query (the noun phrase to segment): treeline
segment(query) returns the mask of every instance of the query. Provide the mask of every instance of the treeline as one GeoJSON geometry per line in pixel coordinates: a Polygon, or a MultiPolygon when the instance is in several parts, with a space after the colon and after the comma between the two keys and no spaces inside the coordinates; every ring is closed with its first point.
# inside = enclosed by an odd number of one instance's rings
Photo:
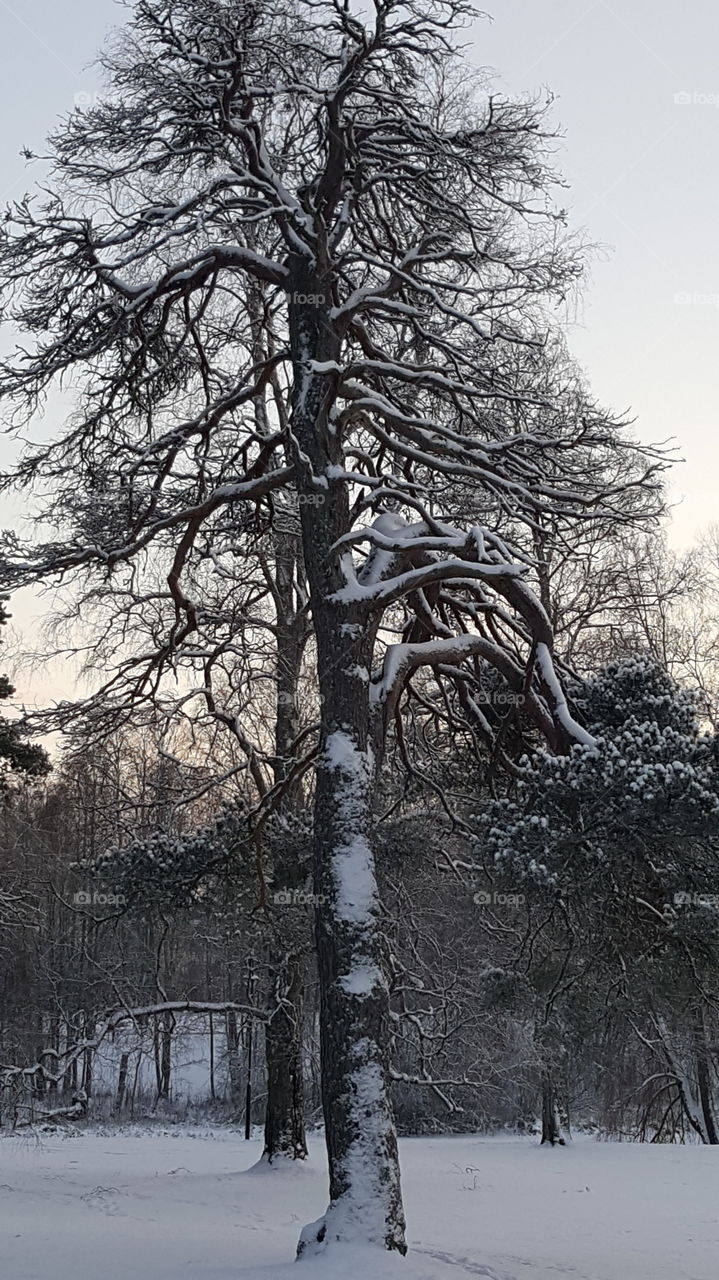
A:
{"type": "MultiPolygon", "coordinates": [[[[433,711],[408,704],[394,730],[383,789],[375,797],[375,832],[391,980],[393,1103],[403,1132],[541,1125],[545,1141],[561,1142],[572,1125],[590,1125],[611,1134],[657,1141],[688,1137],[716,1143],[719,838],[714,646],[716,642],[715,543],[709,536],[698,550],[678,560],[658,544],[613,566],[609,602],[577,592],[584,614],[556,611],[555,624],[583,669],[569,683],[571,707],[588,734],[568,755],[552,756],[534,740],[520,700],[484,673],[484,712],[500,717],[515,764],[509,772],[433,711]]],[[[257,834],[257,794],[247,770],[228,771],[226,755],[213,764],[214,738],[168,747],[161,720],[89,745],[77,731],[49,780],[11,788],[3,812],[0,1024],[4,1122],[17,1125],[85,1098],[95,1115],[185,1114],[188,1103],[175,1077],[188,1048],[186,1007],[201,1044],[207,1110],[237,1123],[266,1123],[267,1153],[304,1153],[306,1119],[320,1121],[319,999],[313,951],[309,771],[299,783],[291,808],[273,812],[257,834]]]]}

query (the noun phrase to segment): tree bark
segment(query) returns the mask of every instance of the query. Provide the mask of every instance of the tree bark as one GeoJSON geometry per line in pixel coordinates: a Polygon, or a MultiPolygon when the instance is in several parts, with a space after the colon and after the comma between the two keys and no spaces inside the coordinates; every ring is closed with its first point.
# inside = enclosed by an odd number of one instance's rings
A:
{"type": "Polygon", "coordinates": [[[242,1093],[241,1042],[236,1013],[229,1010],[225,1015],[225,1025],[227,1052],[228,1077],[231,1106],[238,1111],[241,1105],[242,1093]]]}
{"type": "Polygon", "coordinates": [[[698,1090],[707,1144],[712,1145],[719,1145],[719,1136],[714,1115],[711,1082],[711,1072],[706,1040],[706,1031],[703,1017],[700,1011],[697,1017],[696,1036],[696,1062],[698,1090]]]}
{"type": "MultiPolygon", "coordinates": [[[[704,1110],[704,1101],[701,1096],[702,1076],[706,1066],[705,1087],[709,1087],[708,1063],[704,1054],[704,1067],[700,1066],[701,1048],[697,1054],[696,1036],[697,1032],[696,1022],[694,1030],[695,1038],[694,1055],[697,1066],[697,1090],[695,1094],[694,1083],[681,1060],[681,1052],[676,1054],[672,1046],[670,1034],[663,1019],[656,1018],[655,1024],[663,1057],[667,1067],[668,1074],[676,1083],[680,1105],[685,1118],[702,1143],[709,1145],[711,1141],[706,1125],[706,1114],[704,1110]]],[[[710,1117],[713,1121],[710,1098],[707,1094],[710,1117]]]]}
{"type": "Polygon", "coordinates": [[[290,957],[282,976],[284,992],[265,1028],[265,1045],[267,1076],[267,1102],[265,1126],[264,1157],[271,1163],[279,1158],[304,1159],[307,1155],[304,1115],[304,1097],[302,1052],[303,1000],[303,967],[300,958],[290,957]]]}
{"type": "Polygon", "coordinates": [[[155,1029],[155,1059],[157,1082],[157,1098],[164,1101],[169,1100],[171,1077],[171,1057],[172,1037],[174,1029],[174,1019],[172,1013],[164,1013],[156,1024],[155,1029]]]}
{"type": "Polygon", "coordinates": [[[369,675],[375,634],[359,604],[336,596],[346,584],[334,544],[351,526],[347,485],[332,479],[331,467],[343,468],[341,444],[330,418],[334,375],[317,373],[310,362],[338,360],[341,338],[332,320],[323,280],[308,256],[291,258],[289,320],[294,372],[292,416],[303,536],[304,560],[312,601],[321,707],[321,733],[315,797],[314,878],[316,901],[316,942],[320,992],[322,1097],[330,1175],[330,1203],[325,1217],[302,1232],[299,1254],[350,1240],[406,1252],[397,1144],[389,1090],[389,993],[374,858],[370,843],[374,762],[370,741],[369,675]]]}
{"type": "MultiPolygon", "coordinates": [[[[81,1091],[88,1099],[92,1095],[93,1089],[93,1060],[94,1056],[92,1047],[88,1047],[84,1052],[83,1056],[82,1077],[81,1091]]],[[[82,1023],[83,1033],[88,1039],[94,1035],[95,1029],[94,1021],[89,1019],[87,1015],[84,1014],[82,1023]]]]}
{"type": "MultiPolygon", "coordinates": [[[[304,1115],[303,1047],[305,961],[301,953],[291,953],[282,960],[282,939],[280,934],[270,956],[271,986],[276,1008],[265,1027],[265,1049],[267,1076],[264,1158],[271,1163],[278,1158],[304,1159],[307,1155],[304,1115]]],[[[274,590],[276,598],[277,662],[277,705],[275,729],[274,783],[285,788],[278,812],[289,814],[297,811],[302,799],[299,782],[289,783],[299,729],[298,700],[302,657],[307,636],[307,620],[299,614],[295,594],[295,580],[302,576],[301,558],[297,550],[297,539],[289,526],[276,532],[274,590]]],[[[275,891],[298,888],[305,882],[306,870],[276,853],[273,874],[275,891]]]]}
{"type": "Polygon", "coordinates": [[[542,1078],[542,1127],[541,1144],[549,1143],[551,1145],[565,1145],[565,1140],[562,1133],[557,1095],[551,1071],[544,1071],[542,1078]]]}
{"type": "Polygon", "coordinates": [[[210,1096],[213,1103],[216,1099],[215,1070],[215,1050],[214,1021],[212,1013],[209,1014],[209,1078],[210,1096]]]}
{"type": "Polygon", "coordinates": [[[127,1081],[129,1057],[128,1053],[122,1053],[120,1061],[118,1079],[115,1108],[118,1115],[122,1110],[127,1089],[127,1081]]]}
{"type": "MultiPolygon", "coordinates": [[[[276,706],[273,769],[273,782],[280,792],[275,807],[280,813],[293,814],[302,804],[301,782],[291,776],[296,757],[299,728],[299,684],[304,649],[310,634],[307,610],[297,504],[287,499],[275,509],[273,536],[273,565],[266,573],[275,605],[276,673],[276,706]]],[[[304,962],[299,953],[282,958],[286,949],[280,929],[268,959],[269,985],[277,1003],[274,1014],[265,1026],[265,1050],[267,1091],[264,1156],[270,1163],[278,1158],[304,1159],[307,1153],[304,1123],[303,1044],[304,962]]],[[[265,356],[267,341],[262,284],[251,280],[248,287],[253,357],[259,365],[265,356]]],[[[276,892],[304,884],[306,869],[289,864],[276,851],[273,879],[276,892]]],[[[264,391],[253,400],[257,436],[266,438],[272,432],[264,391]]]]}

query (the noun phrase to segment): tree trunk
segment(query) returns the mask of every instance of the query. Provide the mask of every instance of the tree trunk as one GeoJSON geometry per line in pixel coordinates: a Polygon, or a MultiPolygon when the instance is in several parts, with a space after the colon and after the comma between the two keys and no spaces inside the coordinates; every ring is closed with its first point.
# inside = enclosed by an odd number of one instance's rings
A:
{"type": "MultiPolygon", "coordinates": [[[[666,1063],[669,1075],[675,1080],[682,1112],[691,1127],[703,1143],[708,1145],[711,1141],[707,1128],[704,1101],[701,1097],[702,1078],[705,1066],[704,1086],[709,1089],[708,1064],[705,1053],[696,1051],[696,1038],[694,1048],[698,1071],[697,1088],[696,1093],[690,1071],[686,1070],[681,1051],[675,1053],[668,1028],[662,1018],[657,1018],[655,1022],[663,1057],[666,1063]],[[699,1060],[704,1057],[704,1067],[700,1067],[699,1060]]],[[[713,1117],[710,1098],[707,1091],[707,1103],[713,1128],[713,1117]]],[[[695,1024],[695,1038],[698,1031],[695,1024]]],[[[700,1042],[704,1041],[703,1031],[700,1042]]]]}
{"type": "MultiPolygon", "coordinates": [[[[362,1241],[404,1251],[404,1222],[400,1190],[397,1145],[389,1091],[389,1003],[384,941],[378,918],[378,899],[374,860],[368,837],[371,777],[366,741],[349,735],[344,727],[327,735],[318,773],[315,881],[317,898],[316,938],[320,988],[322,1098],[330,1166],[330,1206],[323,1228],[329,1241],[359,1237],[362,1241]]],[[[349,719],[340,712],[345,727],[349,719]]]]}
{"type": "MultiPolygon", "coordinates": [[[[49,1036],[50,1044],[56,1054],[59,1054],[60,1046],[60,1025],[59,1018],[53,1015],[50,1020],[50,1025],[49,1036]]],[[[48,1064],[53,1072],[53,1076],[48,1083],[48,1092],[53,1095],[57,1094],[58,1088],[58,1083],[54,1075],[57,1069],[57,1057],[53,1057],[48,1064]]]]}
{"type": "MultiPolygon", "coordinates": [[[[68,1068],[64,1075],[63,1084],[63,1093],[67,1094],[71,1094],[77,1089],[78,1079],[78,1060],[74,1056],[68,1068]]],[[[64,1047],[68,1048],[77,1036],[74,1029],[69,1022],[65,1024],[64,1039],[64,1047]]]]}
{"type": "Polygon", "coordinates": [[[354,1241],[406,1252],[396,1135],[389,1090],[389,995],[374,857],[370,844],[374,759],[370,744],[369,672],[375,634],[359,604],[336,594],[346,585],[335,543],[351,526],[347,485],[332,479],[331,467],[343,468],[342,448],[326,409],[333,376],[314,372],[311,361],[332,362],[339,358],[340,343],[322,278],[311,269],[310,259],[298,256],[290,259],[290,333],[294,370],[292,426],[299,447],[296,458],[305,566],[310,588],[316,642],[319,689],[322,700],[320,749],[315,794],[314,872],[321,1020],[322,1094],[330,1177],[330,1205],[324,1218],[303,1231],[298,1253],[338,1242],[354,1241]]]}
{"type": "MultiPolygon", "coordinates": [[[[302,803],[301,782],[291,775],[296,759],[299,728],[299,684],[304,649],[311,632],[306,607],[306,594],[297,502],[284,495],[275,508],[273,527],[273,570],[269,576],[275,609],[276,669],[276,704],[273,779],[278,792],[275,808],[281,814],[296,814],[302,803]]],[[[264,1158],[271,1163],[276,1158],[304,1159],[307,1153],[304,1124],[303,1060],[302,1056],[304,967],[299,954],[282,959],[287,948],[280,929],[268,958],[269,984],[277,1002],[276,1011],[265,1027],[265,1048],[267,1092],[264,1158]]],[[[266,331],[263,286],[254,280],[248,285],[253,357],[259,364],[266,355],[266,331]]],[[[304,885],[308,868],[283,865],[282,854],[276,854],[273,875],[275,892],[304,885]]],[[[258,436],[267,438],[272,432],[264,390],[252,400],[258,436]]]]}
{"type": "Polygon", "coordinates": [[[44,1068],[45,1056],[42,1044],[39,1044],[36,1049],[36,1060],[39,1064],[37,1069],[34,1074],[34,1093],[36,1098],[40,1099],[44,1098],[46,1090],[46,1080],[43,1068],[44,1068]]]}
{"type": "MultiPolygon", "coordinates": [[[[93,1049],[89,1047],[84,1050],[82,1072],[82,1082],[80,1092],[84,1094],[86,1098],[90,1099],[93,1089],[93,1060],[94,1056],[93,1049]]],[[[83,1018],[83,1033],[85,1037],[90,1038],[94,1035],[95,1029],[94,1021],[90,1020],[86,1014],[83,1018]]]]}
{"type": "Polygon", "coordinates": [[[541,1144],[549,1143],[551,1145],[565,1145],[565,1140],[563,1136],[559,1113],[559,1107],[555,1085],[550,1071],[544,1071],[542,1078],[542,1129],[541,1144]]]}
{"type": "Polygon", "coordinates": [[[237,1021],[237,1014],[233,1011],[228,1011],[225,1015],[225,1023],[230,1100],[232,1108],[239,1110],[242,1096],[241,1067],[241,1041],[237,1021]]]}
{"type": "MultiPolygon", "coordinates": [[[[255,1026],[252,1016],[248,1013],[245,1023],[246,1039],[246,1079],[245,1102],[245,1140],[250,1140],[252,1124],[252,1098],[253,1076],[254,1041],[255,1026]]],[[[252,1003],[254,996],[254,988],[255,978],[253,962],[248,963],[246,987],[246,999],[249,1007],[252,1003]]]]}
{"type": "Polygon", "coordinates": [[[123,1105],[127,1089],[127,1081],[129,1057],[129,1053],[122,1053],[120,1061],[118,1079],[115,1107],[116,1112],[119,1114],[122,1110],[123,1105]]]}
{"type": "MultiPolygon", "coordinates": [[[[282,931],[278,930],[269,959],[271,989],[276,1008],[265,1028],[265,1050],[267,1081],[264,1158],[271,1163],[277,1158],[305,1159],[307,1154],[304,1118],[303,1043],[304,1005],[304,960],[301,954],[291,953],[282,960],[277,960],[287,948],[283,944],[282,931]]],[[[277,703],[275,731],[274,783],[284,791],[277,810],[284,814],[296,813],[302,801],[300,783],[290,780],[299,729],[298,701],[301,664],[307,636],[307,619],[299,610],[296,590],[303,577],[302,556],[298,555],[296,531],[288,526],[275,533],[275,572],[277,660],[277,703]]],[[[300,888],[305,882],[308,869],[276,853],[273,874],[275,891],[300,888]]],[[[296,519],[296,513],[287,511],[285,519],[296,519]]]]}
{"type": "Polygon", "coordinates": [[[174,1028],[174,1018],[172,1013],[164,1013],[160,1020],[156,1021],[154,1042],[157,1091],[158,1101],[169,1101],[171,1077],[171,1055],[172,1039],[174,1028]]]}
{"type": "Polygon", "coordinates": [[[696,1035],[696,1060],[698,1091],[704,1125],[706,1140],[709,1145],[719,1145],[719,1140],[713,1108],[711,1080],[711,1071],[706,1039],[706,1031],[702,1014],[697,1016],[696,1035]]]}
{"type": "Polygon", "coordinates": [[[155,1069],[156,1087],[156,1096],[158,1100],[162,1095],[162,1073],[160,1043],[160,1029],[157,1017],[154,1018],[153,1040],[153,1053],[155,1069]]]}
{"type": "Polygon", "coordinates": [[[209,1078],[210,1096],[213,1103],[216,1099],[215,1070],[215,1053],[214,1030],[214,1022],[212,1012],[209,1015],[209,1078]]]}
{"type": "Polygon", "coordinates": [[[161,1098],[169,1101],[171,1080],[171,1056],[172,1036],[174,1028],[174,1019],[172,1014],[165,1014],[162,1019],[161,1042],[161,1071],[162,1079],[161,1098]]]}
{"type": "Polygon", "coordinates": [[[302,1059],[303,995],[303,968],[299,958],[289,957],[284,976],[282,997],[265,1027],[265,1046],[267,1073],[267,1098],[264,1157],[271,1163],[278,1158],[304,1159],[307,1155],[304,1118],[303,1063],[302,1059]]]}

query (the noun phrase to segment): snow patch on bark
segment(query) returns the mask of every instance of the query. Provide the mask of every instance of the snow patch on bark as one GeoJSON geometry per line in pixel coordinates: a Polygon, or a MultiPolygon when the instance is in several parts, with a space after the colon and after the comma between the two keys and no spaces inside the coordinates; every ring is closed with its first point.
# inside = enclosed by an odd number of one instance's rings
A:
{"type": "Polygon", "coordinates": [[[369,923],[376,909],[376,881],[373,854],[365,837],[356,829],[364,812],[366,790],[370,781],[372,769],[370,751],[360,751],[348,733],[339,730],[329,735],[325,749],[324,766],[341,774],[341,782],[337,789],[337,801],[341,825],[346,834],[343,841],[334,852],[331,859],[331,873],[336,893],[335,912],[340,921],[355,924],[369,923]]]}
{"type": "Polygon", "coordinates": [[[341,976],[339,980],[341,986],[347,994],[359,996],[367,996],[378,987],[385,985],[385,979],[378,967],[370,961],[364,962],[359,961],[355,964],[349,972],[341,976]]]}
{"type": "Polygon", "coordinates": [[[336,916],[345,922],[359,924],[370,920],[376,905],[376,890],[373,855],[365,838],[358,835],[336,851],[332,858],[332,875],[336,889],[336,916]]]}
{"type": "Polygon", "coordinates": [[[538,667],[543,678],[553,697],[555,705],[555,713],[558,720],[576,742],[598,752],[597,741],[574,720],[569,711],[566,699],[556,674],[548,646],[542,642],[537,645],[536,655],[538,667]]]}

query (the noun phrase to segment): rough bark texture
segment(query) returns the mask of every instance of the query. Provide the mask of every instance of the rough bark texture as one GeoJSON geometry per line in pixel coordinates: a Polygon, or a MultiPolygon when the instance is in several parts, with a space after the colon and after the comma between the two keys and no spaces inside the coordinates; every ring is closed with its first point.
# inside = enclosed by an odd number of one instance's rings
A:
{"type": "Polygon", "coordinates": [[[242,1073],[240,1039],[240,1034],[237,1023],[237,1017],[234,1012],[230,1011],[225,1014],[225,1025],[230,1096],[232,1107],[240,1109],[242,1098],[242,1073]]]}
{"type": "Polygon", "coordinates": [[[703,1017],[700,1012],[696,1020],[696,1055],[697,1079],[699,1098],[704,1124],[705,1138],[708,1145],[719,1145],[719,1138],[713,1109],[712,1094],[711,1068],[707,1047],[706,1030],[703,1017]]]}
{"type": "Polygon", "coordinates": [[[342,465],[342,453],[330,416],[334,375],[314,373],[310,361],[337,361],[341,338],[331,320],[321,271],[299,256],[290,262],[290,330],[294,371],[292,426],[298,446],[296,461],[301,508],[305,568],[310,589],[317,649],[318,682],[322,699],[320,752],[315,803],[314,883],[317,897],[316,940],[320,990],[322,1096],[329,1158],[330,1206],[324,1218],[303,1233],[298,1252],[354,1239],[406,1251],[396,1138],[389,1092],[389,1002],[374,861],[369,842],[374,771],[370,737],[369,671],[374,637],[366,618],[355,603],[336,600],[335,593],[345,586],[334,545],[350,526],[347,486],[332,483],[327,468],[342,465]]]}
{"type": "MultiPolygon", "coordinates": [[[[87,1098],[91,1097],[93,1090],[93,1048],[87,1048],[83,1054],[82,1075],[82,1082],[81,1089],[87,1098]]],[[[83,1019],[83,1027],[85,1034],[88,1039],[92,1037],[95,1029],[94,1024],[86,1015],[83,1019]]]]}
{"type": "Polygon", "coordinates": [[[164,1014],[156,1025],[155,1034],[155,1060],[157,1083],[157,1094],[158,1100],[169,1100],[170,1094],[171,1072],[171,1055],[172,1037],[175,1024],[172,1014],[164,1014]]]}
{"type": "MultiPolygon", "coordinates": [[[[304,1115],[303,1042],[305,962],[302,954],[291,951],[283,956],[283,931],[281,927],[270,960],[272,996],[276,1008],[265,1028],[265,1045],[267,1080],[264,1156],[270,1163],[279,1158],[304,1159],[307,1155],[304,1115]]],[[[275,534],[275,567],[274,587],[276,610],[277,669],[277,705],[275,733],[274,783],[284,787],[279,811],[291,814],[302,801],[299,783],[289,783],[299,729],[298,692],[302,657],[308,633],[307,617],[299,615],[294,585],[302,576],[301,557],[298,553],[296,528],[288,517],[288,525],[275,534]]],[[[275,890],[295,889],[304,882],[305,869],[283,857],[279,852],[273,869],[275,890]]]]}
{"type": "Polygon", "coordinates": [[[542,1079],[542,1129],[541,1144],[547,1143],[551,1145],[565,1145],[565,1140],[562,1133],[557,1095],[551,1073],[545,1072],[542,1079]]]}
{"type": "Polygon", "coordinates": [[[115,1108],[116,1112],[121,1113],[124,1104],[127,1088],[127,1082],[129,1058],[128,1053],[122,1053],[120,1061],[117,1089],[116,1093],[115,1108]]]}
{"type": "Polygon", "coordinates": [[[307,1155],[304,1115],[303,1065],[302,1058],[303,988],[303,968],[298,958],[290,957],[283,977],[285,982],[284,997],[267,1023],[265,1030],[265,1044],[268,1094],[266,1111],[264,1157],[271,1162],[279,1158],[304,1159],[307,1155]]]}

